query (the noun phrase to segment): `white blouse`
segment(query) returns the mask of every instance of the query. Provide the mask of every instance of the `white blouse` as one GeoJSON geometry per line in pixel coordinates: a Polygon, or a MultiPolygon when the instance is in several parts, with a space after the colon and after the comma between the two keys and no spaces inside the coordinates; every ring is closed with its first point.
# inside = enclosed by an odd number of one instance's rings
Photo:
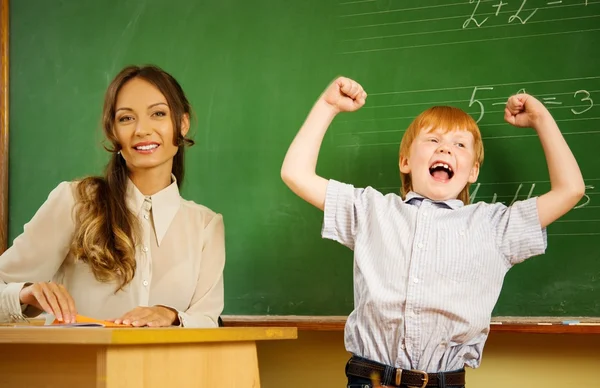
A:
{"type": "Polygon", "coordinates": [[[74,210],[76,182],[62,182],[52,192],[8,250],[0,256],[0,322],[11,322],[38,315],[40,311],[31,307],[20,306],[19,292],[27,282],[53,281],[64,285],[74,299],[77,313],[98,319],[115,319],[138,306],[162,305],[177,309],[182,327],[216,327],[224,306],[223,272],[225,261],[224,225],[222,216],[201,205],[181,198],[174,176],[172,184],[154,195],[145,197],[132,182],[128,181],[126,197],[128,207],[137,215],[141,226],[141,239],[136,248],[137,269],[133,280],[122,290],[114,294],[119,285],[117,281],[97,282],[87,263],[75,261],[69,251],[75,228],[74,210]]]}

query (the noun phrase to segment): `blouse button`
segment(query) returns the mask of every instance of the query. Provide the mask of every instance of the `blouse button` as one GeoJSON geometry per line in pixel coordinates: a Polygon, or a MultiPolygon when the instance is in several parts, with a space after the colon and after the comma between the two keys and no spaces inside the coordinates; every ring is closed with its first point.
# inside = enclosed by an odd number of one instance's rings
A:
{"type": "Polygon", "coordinates": [[[148,281],[146,280],[144,280],[143,283],[144,286],[148,286],[148,281]]]}

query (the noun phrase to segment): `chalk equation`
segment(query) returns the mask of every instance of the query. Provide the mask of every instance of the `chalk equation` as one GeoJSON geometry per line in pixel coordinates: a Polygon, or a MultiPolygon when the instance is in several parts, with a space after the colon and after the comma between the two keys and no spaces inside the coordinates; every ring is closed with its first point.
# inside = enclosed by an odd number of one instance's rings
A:
{"type": "Polygon", "coordinates": [[[528,8],[528,0],[520,0],[520,6],[516,9],[510,9],[510,5],[518,3],[516,2],[506,2],[499,0],[496,2],[492,2],[490,11],[492,16],[482,17],[488,14],[480,11],[485,11],[486,6],[480,9],[481,0],[469,0],[469,4],[475,4],[472,13],[463,23],[462,28],[465,29],[470,26],[475,27],[480,27],[492,17],[500,17],[501,12],[510,14],[506,20],[507,24],[512,24],[516,23],[525,24],[542,8],[550,8],[562,5],[564,3],[572,3],[569,5],[580,4],[587,7],[589,0],[568,1],[554,0],[546,0],[545,6],[542,7],[528,8]]]}
{"type": "MultiPolygon", "coordinates": [[[[589,205],[591,201],[590,194],[589,196],[590,191],[595,189],[595,186],[591,185],[585,185],[585,191],[584,196],[580,202],[580,203],[575,206],[574,209],[579,209],[589,205]]],[[[516,202],[521,194],[525,192],[523,183],[521,183],[516,190],[510,202],[504,204],[509,206],[516,202]]],[[[481,185],[481,183],[477,183],[474,188],[470,194],[470,204],[474,203],[481,185]]],[[[531,183],[525,199],[531,198],[534,192],[536,185],[535,183],[531,183]]],[[[497,193],[494,193],[492,198],[491,203],[496,203],[498,198],[497,193]]],[[[500,202],[504,203],[503,201],[500,202]]]]}
{"type": "MultiPolygon", "coordinates": [[[[571,103],[577,103],[581,105],[569,108],[573,115],[580,115],[590,110],[594,106],[594,102],[589,91],[581,89],[572,93],[566,100],[562,100],[558,100],[556,96],[548,97],[539,97],[540,102],[547,106],[554,106],[563,105],[563,101],[567,101],[571,103]]],[[[479,115],[476,121],[478,123],[483,119],[485,112],[485,107],[483,102],[478,97],[481,91],[489,91],[494,89],[494,87],[490,86],[485,87],[475,86],[472,91],[471,97],[469,101],[469,107],[476,105],[479,107],[479,115]]],[[[491,105],[505,105],[508,100],[503,100],[505,101],[492,103],[491,105]]],[[[516,92],[519,94],[528,92],[523,88],[516,92]]]]}

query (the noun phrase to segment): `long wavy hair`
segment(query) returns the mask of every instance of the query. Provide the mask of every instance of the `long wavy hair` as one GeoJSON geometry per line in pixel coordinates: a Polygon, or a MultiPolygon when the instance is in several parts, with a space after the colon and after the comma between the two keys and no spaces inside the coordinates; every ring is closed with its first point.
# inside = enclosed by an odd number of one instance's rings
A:
{"type": "Polygon", "coordinates": [[[104,147],[111,155],[103,176],[94,176],[85,178],[78,183],[75,195],[76,199],[75,213],[76,225],[75,233],[70,249],[75,259],[87,263],[96,279],[101,282],[117,281],[118,287],[115,292],[123,289],[133,279],[136,269],[136,246],[139,236],[139,223],[134,213],[127,208],[126,195],[129,172],[125,161],[119,153],[121,147],[114,133],[116,99],[120,90],[129,80],[141,78],[155,86],[165,97],[170,108],[174,132],[173,143],[179,148],[173,160],[172,171],[180,186],[183,182],[184,174],[184,154],[185,146],[190,146],[195,143],[181,134],[182,122],[185,116],[191,117],[191,107],[180,85],[172,76],[156,66],[129,66],[120,71],[110,84],[105,94],[102,121],[103,132],[110,145],[104,147]]]}

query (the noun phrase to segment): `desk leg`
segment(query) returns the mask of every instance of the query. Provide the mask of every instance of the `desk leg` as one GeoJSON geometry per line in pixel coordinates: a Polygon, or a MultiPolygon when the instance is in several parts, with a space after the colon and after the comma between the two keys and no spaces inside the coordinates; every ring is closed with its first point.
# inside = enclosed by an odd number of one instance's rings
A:
{"type": "Polygon", "coordinates": [[[98,383],[96,388],[153,388],[174,387],[183,388],[187,387],[214,388],[226,387],[237,388],[260,388],[256,343],[252,341],[246,342],[230,342],[158,345],[113,345],[98,349],[97,358],[98,383]]]}

